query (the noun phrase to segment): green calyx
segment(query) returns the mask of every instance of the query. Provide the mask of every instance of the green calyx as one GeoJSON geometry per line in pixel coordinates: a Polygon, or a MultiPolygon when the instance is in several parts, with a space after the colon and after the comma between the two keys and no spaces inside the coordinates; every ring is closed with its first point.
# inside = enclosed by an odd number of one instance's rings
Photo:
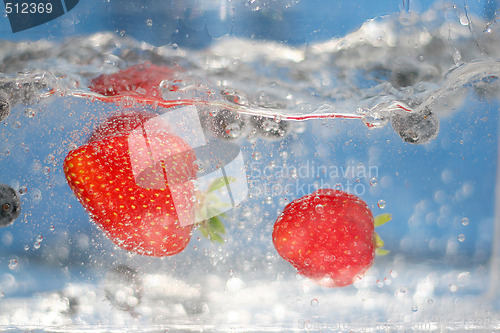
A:
{"type": "MultiPolygon", "coordinates": [[[[389,253],[389,250],[383,248],[384,244],[384,242],[376,232],[374,233],[375,243],[375,254],[379,256],[383,256],[389,253]]],[[[387,213],[384,213],[379,215],[374,218],[374,227],[377,227],[382,225],[388,222],[392,219],[391,215],[387,213]]]]}
{"type": "Polygon", "coordinates": [[[224,212],[228,210],[231,206],[223,201],[217,194],[217,190],[218,190],[237,180],[233,177],[222,177],[213,181],[206,192],[199,195],[197,199],[198,203],[196,211],[196,220],[201,222],[197,224],[197,228],[205,238],[218,243],[224,243],[225,239],[224,240],[225,228],[221,218],[227,218],[227,216],[224,212]]]}

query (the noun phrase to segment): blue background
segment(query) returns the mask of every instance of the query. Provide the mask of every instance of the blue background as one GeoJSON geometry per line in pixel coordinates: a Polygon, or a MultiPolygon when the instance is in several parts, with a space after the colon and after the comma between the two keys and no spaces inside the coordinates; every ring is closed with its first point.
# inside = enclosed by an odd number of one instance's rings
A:
{"type": "MultiPolygon", "coordinates": [[[[302,44],[341,36],[356,29],[366,20],[403,10],[403,1],[379,1],[291,0],[223,1],[211,0],[207,1],[187,0],[159,1],[149,0],[139,1],[117,0],[82,0],[71,11],[55,20],[22,32],[12,33],[7,17],[0,18],[0,35],[2,39],[19,40],[58,39],[90,34],[100,31],[112,31],[143,40],[158,46],[168,44],[198,48],[206,46],[214,39],[227,35],[241,37],[281,41],[292,44],[302,44]],[[150,19],[153,25],[147,24],[150,19]],[[256,10],[260,4],[261,10],[256,10]]],[[[466,2],[469,12],[492,18],[496,7],[496,0],[477,0],[466,2]]],[[[410,1],[410,10],[419,12],[426,11],[434,2],[433,0],[410,1]]]]}

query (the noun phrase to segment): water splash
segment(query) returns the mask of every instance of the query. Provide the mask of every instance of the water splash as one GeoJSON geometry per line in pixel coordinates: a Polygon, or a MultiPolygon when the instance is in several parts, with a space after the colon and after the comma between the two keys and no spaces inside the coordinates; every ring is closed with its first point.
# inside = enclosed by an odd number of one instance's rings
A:
{"type": "MultiPolygon", "coordinates": [[[[282,119],[277,133],[286,133],[287,128],[281,128],[286,121],[329,118],[351,119],[361,121],[371,128],[379,128],[391,123],[397,133],[407,142],[422,143],[432,140],[439,130],[438,118],[460,108],[464,100],[464,91],[470,89],[493,98],[498,98],[497,80],[499,75],[500,35],[494,31],[479,35],[474,33],[489,23],[465,12],[465,26],[453,6],[439,5],[420,15],[410,10],[410,1],[404,0],[402,12],[367,21],[357,30],[346,36],[302,47],[291,47],[273,42],[227,38],[222,38],[205,50],[185,50],[168,46],[155,48],[145,43],[108,33],[101,33],[60,43],[43,41],[20,45],[0,43],[1,48],[10,52],[0,51],[3,73],[24,72],[0,76],[0,90],[9,96],[8,103],[14,106],[18,104],[35,104],[58,95],[68,95],[128,105],[122,97],[98,95],[88,89],[90,79],[135,65],[146,58],[152,59],[161,64],[170,64],[176,76],[159,85],[164,100],[135,98],[135,102],[162,107],[181,105],[187,102],[213,110],[222,110],[260,117],[282,119]],[[413,124],[419,119],[427,119],[427,124],[413,124]],[[421,139],[415,139],[417,130],[423,129],[428,132],[417,134],[421,139]],[[427,118],[430,113],[432,121],[427,118]]],[[[239,122],[229,122],[229,136],[238,136],[243,128],[239,122]]]]}

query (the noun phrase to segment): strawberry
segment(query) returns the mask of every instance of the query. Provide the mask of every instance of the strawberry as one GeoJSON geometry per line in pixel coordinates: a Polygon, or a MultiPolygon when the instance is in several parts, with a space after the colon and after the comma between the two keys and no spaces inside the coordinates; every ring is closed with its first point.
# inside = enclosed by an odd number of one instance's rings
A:
{"type": "Polygon", "coordinates": [[[88,143],[70,151],[64,162],[64,170],[68,183],[78,199],[94,220],[107,234],[114,243],[129,251],[152,256],[165,256],[177,254],[186,247],[191,237],[192,223],[181,224],[180,220],[181,216],[194,221],[194,209],[192,201],[194,190],[191,180],[196,177],[195,156],[189,145],[180,138],[159,127],[149,126],[146,131],[144,123],[154,115],[135,113],[128,113],[121,116],[113,116],[93,133],[88,143]]]}
{"type": "Polygon", "coordinates": [[[97,141],[109,136],[122,135],[130,133],[133,130],[137,128],[148,120],[153,118],[155,115],[151,113],[132,111],[126,112],[112,115],[109,117],[95,129],[89,138],[87,142],[89,143],[95,141],[97,141]]]}
{"type": "Polygon", "coordinates": [[[115,96],[122,95],[131,97],[135,96],[140,97],[140,96],[157,97],[161,96],[160,83],[164,80],[169,80],[173,78],[176,72],[171,68],[163,66],[157,66],[147,62],[147,63],[136,65],[113,74],[109,75],[104,74],[96,78],[91,81],[90,89],[95,92],[105,96],[115,96]]]}
{"type": "MultiPolygon", "coordinates": [[[[352,284],[356,278],[361,277],[372,265],[377,247],[381,247],[383,243],[374,231],[374,226],[382,224],[390,220],[390,214],[381,214],[375,221],[366,203],[356,196],[340,191],[328,189],[322,189],[294,201],[287,205],[275,223],[272,236],[273,243],[279,255],[292,264],[300,274],[311,279],[320,285],[327,287],[340,287],[352,284]]],[[[379,253],[383,254],[385,250],[379,249],[379,253]]]]}

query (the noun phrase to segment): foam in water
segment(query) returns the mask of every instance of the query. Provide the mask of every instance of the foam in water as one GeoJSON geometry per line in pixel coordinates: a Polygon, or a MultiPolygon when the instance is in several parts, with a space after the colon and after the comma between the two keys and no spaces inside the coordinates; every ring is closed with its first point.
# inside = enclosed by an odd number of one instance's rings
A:
{"type": "Polygon", "coordinates": [[[496,24],[472,17],[465,21],[455,7],[443,4],[419,15],[408,10],[368,21],[347,36],[296,48],[273,42],[224,37],[202,51],[167,46],[158,47],[107,32],[56,42],[45,40],[28,43],[0,42],[0,118],[3,122],[1,159],[6,181],[20,193],[25,212],[1,237],[7,269],[0,276],[4,297],[0,302],[0,323],[4,325],[120,325],[124,328],[166,324],[171,329],[208,329],[220,326],[243,331],[250,326],[263,331],[284,327],[299,330],[385,329],[498,328],[498,321],[478,296],[490,282],[487,270],[490,255],[492,217],[488,200],[473,200],[476,195],[490,196],[491,171],[484,155],[475,156],[476,135],[495,148],[494,138],[466,125],[494,115],[462,110],[471,92],[482,98],[499,99],[500,38],[496,24]],[[249,157],[247,164],[251,203],[235,209],[228,222],[225,246],[208,245],[194,235],[186,254],[157,261],[126,253],[110,244],[102,232],[94,228],[69,191],[60,167],[67,151],[82,143],[105,116],[123,108],[144,108],[162,114],[165,106],[175,106],[188,100],[199,108],[201,121],[216,137],[240,142],[249,157]],[[393,212],[400,231],[385,225],[386,245],[395,255],[377,260],[373,268],[351,288],[332,291],[318,287],[296,273],[277,256],[268,239],[273,220],[287,203],[323,183],[365,196],[373,208],[393,212]],[[102,74],[114,73],[145,61],[177,68],[174,79],[159,84],[164,102],[102,96],[90,90],[91,80],[102,74]],[[482,319],[484,325],[459,321],[471,316],[482,319]],[[451,155],[449,163],[434,158],[441,153],[451,155]],[[409,148],[407,143],[428,145],[409,148]],[[377,327],[380,320],[390,326],[377,327]]]}

